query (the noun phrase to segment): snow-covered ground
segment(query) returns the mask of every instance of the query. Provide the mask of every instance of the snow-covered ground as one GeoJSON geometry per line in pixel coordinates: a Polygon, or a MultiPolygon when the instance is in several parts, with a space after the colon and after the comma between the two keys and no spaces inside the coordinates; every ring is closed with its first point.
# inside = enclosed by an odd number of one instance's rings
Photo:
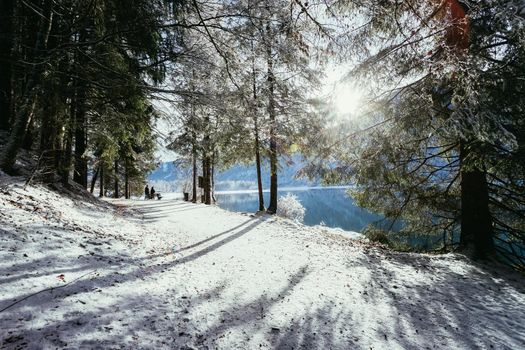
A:
{"type": "Polygon", "coordinates": [[[218,208],[167,198],[160,201],[129,200],[85,201],[78,196],[70,200],[42,187],[23,187],[16,183],[0,187],[0,349],[92,348],[129,349],[298,349],[525,349],[525,284],[523,275],[500,268],[491,268],[475,265],[459,255],[434,256],[391,252],[321,227],[310,228],[277,218],[227,212],[218,208]]]}

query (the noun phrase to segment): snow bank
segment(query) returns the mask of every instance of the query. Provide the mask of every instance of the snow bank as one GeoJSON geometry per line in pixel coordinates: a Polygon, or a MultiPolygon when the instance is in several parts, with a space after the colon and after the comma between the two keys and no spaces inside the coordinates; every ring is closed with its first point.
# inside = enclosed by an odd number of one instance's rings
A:
{"type": "Polygon", "coordinates": [[[0,188],[0,348],[49,348],[256,349],[425,349],[520,349],[525,343],[525,290],[523,276],[506,270],[475,265],[456,255],[433,256],[385,251],[369,243],[350,239],[343,234],[323,227],[311,228],[276,217],[236,214],[212,207],[169,199],[159,201],[129,200],[110,200],[111,204],[64,198],[42,187],[23,187],[11,184],[0,188]]]}

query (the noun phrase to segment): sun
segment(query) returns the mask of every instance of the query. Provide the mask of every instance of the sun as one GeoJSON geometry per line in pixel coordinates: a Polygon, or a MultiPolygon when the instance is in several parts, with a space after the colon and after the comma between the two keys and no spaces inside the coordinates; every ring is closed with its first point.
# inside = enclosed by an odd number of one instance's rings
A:
{"type": "Polygon", "coordinates": [[[351,115],[356,113],[360,108],[362,106],[363,94],[359,91],[357,87],[353,86],[345,85],[337,87],[334,93],[334,97],[333,102],[336,109],[339,114],[347,115],[351,115]]]}

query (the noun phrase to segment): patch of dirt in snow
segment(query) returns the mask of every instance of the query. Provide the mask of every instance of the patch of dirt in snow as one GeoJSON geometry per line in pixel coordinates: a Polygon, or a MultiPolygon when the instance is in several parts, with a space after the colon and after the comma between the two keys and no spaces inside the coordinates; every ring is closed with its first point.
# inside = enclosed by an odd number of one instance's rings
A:
{"type": "Polygon", "coordinates": [[[267,215],[243,215],[224,211],[216,207],[178,201],[82,200],[81,196],[66,198],[44,187],[26,187],[14,181],[2,187],[0,203],[0,348],[59,348],[252,349],[256,348],[303,349],[492,349],[518,349],[525,345],[525,290],[523,276],[505,269],[476,265],[461,256],[452,254],[437,256],[391,252],[362,240],[357,241],[321,227],[311,228],[267,215]]]}

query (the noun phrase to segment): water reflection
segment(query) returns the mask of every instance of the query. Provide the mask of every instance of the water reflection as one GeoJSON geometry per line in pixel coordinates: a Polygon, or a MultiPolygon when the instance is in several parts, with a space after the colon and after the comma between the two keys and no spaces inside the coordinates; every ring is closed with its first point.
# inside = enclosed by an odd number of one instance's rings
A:
{"type": "MultiPolygon", "coordinates": [[[[361,232],[366,226],[374,222],[381,220],[381,216],[373,214],[362,208],[354,204],[353,199],[346,194],[346,189],[342,188],[303,188],[299,189],[281,189],[278,196],[283,196],[289,193],[296,195],[298,199],[305,208],[305,214],[304,223],[311,226],[323,224],[329,227],[334,227],[341,228],[345,230],[361,232]]],[[[254,192],[243,192],[239,193],[218,193],[216,196],[220,207],[227,210],[238,212],[256,212],[258,209],[258,194],[254,192]]],[[[265,191],[264,196],[266,207],[269,202],[269,193],[265,191]]]]}

